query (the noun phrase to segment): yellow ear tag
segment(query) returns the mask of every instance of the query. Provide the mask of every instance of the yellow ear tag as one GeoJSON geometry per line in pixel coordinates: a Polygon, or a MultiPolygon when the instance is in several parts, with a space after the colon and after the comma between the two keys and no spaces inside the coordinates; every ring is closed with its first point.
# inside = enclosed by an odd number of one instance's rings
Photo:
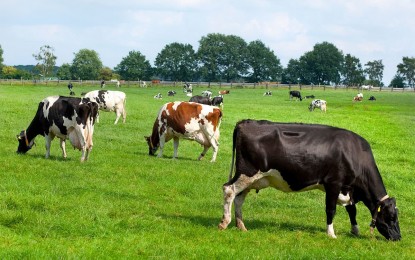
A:
{"type": "Polygon", "coordinates": [[[381,208],[382,207],[378,207],[378,212],[380,212],[381,208]]]}

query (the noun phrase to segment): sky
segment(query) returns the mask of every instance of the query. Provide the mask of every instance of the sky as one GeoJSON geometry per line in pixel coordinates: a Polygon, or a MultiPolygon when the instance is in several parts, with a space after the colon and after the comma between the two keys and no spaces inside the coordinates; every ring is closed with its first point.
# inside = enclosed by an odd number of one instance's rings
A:
{"type": "Polygon", "coordinates": [[[381,60],[384,66],[383,81],[387,86],[396,73],[398,64],[402,62],[402,57],[415,57],[415,0],[275,0],[153,0],[149,1],[133,0],[7,0],[0,2],[0,44],[3,50],[4,65],[36,65],[33,55],[39,53],[40,47],[46,45],[53,47],[57,60],[56,65],[60,66],[64,63],[71,63],[76,53],[82,49],[96,50],[104,66],[115,68],[130,51],[139,51],[153,65],[158,53],[167,45],[174,42],[192,45],[193,49],[197,51],[200,39],[211,33],[239,36],[247,42],[260,40],[280,59],[282,66],[286,67],[290,59],[298,59],[306,52],[313,50],[314,45],[324,42],[333,43],[344,55],[349,54],[358,58],[363,67],[368,61],[381,60]]]}

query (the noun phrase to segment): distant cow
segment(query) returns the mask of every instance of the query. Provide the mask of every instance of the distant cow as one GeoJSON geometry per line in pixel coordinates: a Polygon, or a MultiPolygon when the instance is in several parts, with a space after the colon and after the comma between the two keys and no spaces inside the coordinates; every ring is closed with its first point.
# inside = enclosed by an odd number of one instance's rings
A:
{"type": "MultiPolygon", "coordinates": [[[[223,185],[224,209],[222,220],[218,227],[225,230],[231,221],[231,208],[234,201],[236,224],[240,230],[246,230],[243,220],[242,209],[245,198],[251,189],[258,191],[264,188],[272,187],[285,192],[297,192],[318,189],[325,192],[325,200],[327,232],[329,237],[336,238],[333,225],[333,219],[336,212],[336,203],[345,206],[350,219],[352,233],[358,235],[359,231],[356,219],[356,204],[361,200],[371,213],[371,231],[376,227],[381,234],[388,240],[400,240],[401,237],[395,199],[388,196],[369,144],[364,138],[348,130],[322,125],[283,123],[276,123],[268,121],[244,120],[237,123],[234,129],[233,136],[232,165],[229,176],[229,181],[223,185]],[[235,172],[232,178],[234,165],[235,172]]],[[[307,221],[306,210],[302,209],[297,214],[304,214],[304,221],[307,221]]]]}
{"type": "Polygon", "coordinates": [[[320,108],[321,111],[326,112],[327,108],[327,102],[324,100],[318,99],[313,100],[310,104],[309,107],[310,113],[312,110],[313,112],[315,108],[320,108]]]}
{"type": "Polygon", "coordinates": [[[189,93],[193,93],[193,91],[192,84],[188,83],[185,83],[183,86],[183,92],[189,94],[189,93]]]}
{"type": "MultiPolygon", "coordinates": [[[[121,115],[123,119],[123,123],[125,123],[126,117],[126,94],[120,91],[100,90],[95,90],[85,94],[85,98],[89,98],[93,101],[98,102],[99,110],[109,112],[116,112],[116,119],[114,123],[116,125],[121,115]]],[[[96,121],[99,122],[99,120],[96,121]]]]}
{"type": "Polygon", "coordinates": [[[162,99],[162,95],[163,94],[159,93],[155,95],[154,98],[155,99],[162,99]]]}
{"type": "Polygon", "coordinates": [[[363,98],[363,93],[359,93],[358,92],[357,97],[363,98]]]}
{"type": "Polygon", "coordinates": [[[179,144],[179,139],[182,138],[195,141],[204,146],[204,150],[197,159],[201,160],[211,146],[213,150],[212,163],[216,160],[218,149],[220,132],[219,131],[222,115],[222,111],[218,108],[201,104],[189,102],[171,102],[163,105],[160,109],[154,124],[151,136],[145,137],[149,147],[149,154],[154,156],[159,147],[158,157],[162,157],[164,146],[165,143],[172,139],[174,140],[174,151],[173,158],[177,158],[177,152],[179,144]]]}
{"type": "Polygon", "coordinates": [[[212,105],[211,99],[207,98],[209,97],[205,97],[198,95],[191,97],[189,101],[190,102],[194,102],[207,105],[212,105]]]}
{"type": "Polygon", "coordinates": [[[221,95],[229,94],[231,92],[228,90],[222,90],[218,92],[220,96],[221,95]]]}
{"type": "Polygon", "coordinates": [[[371,97],[367,100],[374,101],[377,99],[373,96],[369,96],[371,97]]]}
{"type": "Polygon", "coordinates": [[[306,99],[312,99],[310,98],[314,99],[316,97],[313,95],[309,95],[304,98],[306,99]]]}
{"type": "Polygon", "coordinates": [[[265,96],[272,96],[272,92],[271,91],[267,91],[262,95],[265,96]]]}
{"type": "Polygon", "coordinates": [[[177,92],[173,90],[169,90],[168,92],[168,96],[174,96],[176,93],[177,92]]]}
{"type": "Polygon", "coordinates": [[[358,101],[359,102],[363,100],[363,97],[355,96],[353,99],[353,101],[358,101]]]}
{"type": "Polygon", "coordinates": [[[289,96],[291,101],[292,100],[294,96],[296,99],[296,100],[300,99],[298,100],[302,101],[302,99],[300,91],[289,91],[289,96]]]}
{"type": "Polygon", "coordinates": [[[206,90],[202,92],[202,96],[205,97],[211,98],[212,94],[212,92],[208,90],[206,90]]]}
{"type": "Polygon", "coordinates": [[[212,106],[216,106],[221,108],[222,110],[223,108],[223,102],[224,100],[222,95],[218,95],[220,96],[216,96],[212,98],[211,103],[212,106]]]}
{"type": "Polygon", "coordinates": [[[41,135],[45,137],[45,141],[46,153],[45,158],[50,158],[50,151],[51,141],[57,136],[60,140],[60,145],[64,158],[67,157],[65,145],[66,139],[69,139],[73,147],[82,151],[81,162],[88,159],[89,154],[92,149],[93,144],[92,137],[93,137],[94,125],[98,112],[98,104],[87,99],[72,97],[52,96],[44,99],[40,102],[35,116],[27,129],[22,131],[17,137],[19,143],[17,153],[24,154],[31,149],[34,144],[35,139],[37,135],[41,135]]]}

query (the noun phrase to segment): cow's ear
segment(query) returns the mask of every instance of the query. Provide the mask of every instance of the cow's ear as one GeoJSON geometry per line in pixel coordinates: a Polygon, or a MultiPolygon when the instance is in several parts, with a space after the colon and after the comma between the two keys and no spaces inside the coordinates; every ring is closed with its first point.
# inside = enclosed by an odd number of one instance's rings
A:
{"type": "Polygon", "coordinates": [[[16,135],[16,138],[19,140],[21,140],[21,136],[20,135],[16,135]]]}

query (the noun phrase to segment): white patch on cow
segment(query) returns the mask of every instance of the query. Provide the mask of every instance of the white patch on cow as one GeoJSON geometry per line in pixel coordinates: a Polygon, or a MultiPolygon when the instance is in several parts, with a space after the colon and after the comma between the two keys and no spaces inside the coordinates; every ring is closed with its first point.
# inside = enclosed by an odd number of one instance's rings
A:
{"type": "Polygon", "coordinates": [[[93,90],[95,91],[88,92],[84,97],[89,99],[94,102],[98,103],[100,111],[111,112],[115,112],[116,114],[116,119],[114,123],[115,124],[117,124],[120,117],[122,116],[123,120],[123,123],[125,123],[126,117],[126,111],[125,107],[126,103],[126,95],[124,92],[118,91],[113,91],[107,90],[104,94],[102,98],[106,101],[101,103],[97,102],[100,100],[99,94],[99,90],[93,90]]]}
{"type": "Polygon", "coordinates": [[[327,226],[327,232],[328,236],[330,236],[332,238],[337,238],[334,231],[333,223],[328,225],[327,226]]]}
{"type": "Polygon", "coordinates": [[[345,206],[353,204],[351,202],[350,194],[348,193],[345,195],[344,195],[341,193],[340,192],[338,198],[337,203],[340,205],[345,206]]]}
{"type": "Polygon", "coordinates": [[[43,116],[48,119],[50,107],[59,99],[59,96],[51,96],[42,100],[43,103],[44,101],[43,110],[42,108],[43,116]],[[49,105],[46,105],[47,104],[49,105]]]}
{"type": "Polygon", "coordinates": [[[175,110],[177,110],[177,107],[183,102],[174,102],[173,106],[171,107],[175,110]]]}

